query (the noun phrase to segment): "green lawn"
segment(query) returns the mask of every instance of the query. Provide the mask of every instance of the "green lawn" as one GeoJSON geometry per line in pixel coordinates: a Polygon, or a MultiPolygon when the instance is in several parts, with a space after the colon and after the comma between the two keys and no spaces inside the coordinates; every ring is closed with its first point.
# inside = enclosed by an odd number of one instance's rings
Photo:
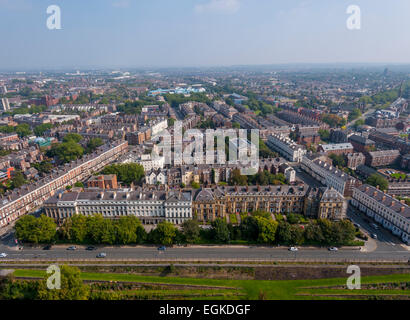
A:
{"type": "MultiPolygon", "coordinates": [[[[410,298],[410,290],[354,290],[322,288],[332,286],[345,285],[347,278],[338,278],[314,280],[276,280],[272,281],[260,280],[223,280],[209,279],[145,276],[129,274],[95,273],[89,273],[85,272],[80,276],[85,280],[125,281],[130,282],[164,284],[175,284],[217,287],[210,289],[212,293],[218,291],[222,294],[224,299],[246,299],[255,300],[262,296],[268,299],[276,300],[311,299],[337,299],[341,297],[323,297],[314,295],[358,295],[362,294],[369,295],[406,295],[410,298]],[[234,291],[236,295],[230,296],[234,291]]],[[[363,277],[361,280],[362,284],[389,283],[397,283],[410,282],[410,274],[394,274],[396,275],[363,277]]],[[[37,270],[17,269],[13,274],[18,277],[45,277],[45,271],[37,270]]],[[[206,289],[204,288],[204,296],[194,296],[191,298],[206,298],[206,289]]],[[[195,288],[192,292],[196,292],[195,288]]]]}

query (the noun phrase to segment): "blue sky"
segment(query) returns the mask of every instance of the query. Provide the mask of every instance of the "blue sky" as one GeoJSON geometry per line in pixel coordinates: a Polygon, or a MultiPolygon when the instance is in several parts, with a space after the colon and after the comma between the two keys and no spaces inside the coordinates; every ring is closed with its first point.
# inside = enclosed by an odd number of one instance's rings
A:
{"type": "Polygon", "coordinates": [[[58,67],[71,68],[100,67],[210,66],[297,63],[332,63],[347,62],[370,63],[410,63],[410,0],[201,0],[0,0],[0,24],[1,36],[0,69],[58,67]],[[46,26],[47,15],[46,10],[48,5],[60,5],[62,16],[62,30],[48,30],[46,26]],[[362,15],[362,30],[347,30],[346,23],[348,16],[345,9],[352,4],[360,6],[362,15]]]}

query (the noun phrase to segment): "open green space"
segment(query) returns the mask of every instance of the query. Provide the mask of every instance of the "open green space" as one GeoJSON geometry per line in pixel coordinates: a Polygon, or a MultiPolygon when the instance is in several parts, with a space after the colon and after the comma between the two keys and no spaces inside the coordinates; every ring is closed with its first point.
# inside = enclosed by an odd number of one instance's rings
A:
{"type": "MultiPolygon", "coordinates": [[[[339,278],[312,280],[275,280],[271,281],[261,280],[225,280],[190,278],[150,276],[145,276],[129,274],[95,273],[84,272],[80,274],[82,280],[96,281],[131,282],[142,284],[199,286],[195,289],[191,288],[187,291],[183,286],[180,290],[173,287],[169,290],[165,289],[159,290],[125,290],[121,292],[127,296],[135,298],[142,298],[146,297],[159,299],[166,298],[202,299],[208,297],[226,299],[248,299],[252,300],[261,299],[277,300],[324,299],[377,299],[401,297],[410,300],[410,274],[398,274],[383,276],[376,276],[362,277],[361,281],[362,285],[373,284],[380,284],[373,289],[366,286],[361,290],[350,290],[345,288],[347,278],[339,278]],[[192,295],[186,294],[192,291],[192,295]]],[[[39,270],[18,269],[13,272],[16,277],[33,278],[42,278],[46,275],[45,271],[39,270]]]]}

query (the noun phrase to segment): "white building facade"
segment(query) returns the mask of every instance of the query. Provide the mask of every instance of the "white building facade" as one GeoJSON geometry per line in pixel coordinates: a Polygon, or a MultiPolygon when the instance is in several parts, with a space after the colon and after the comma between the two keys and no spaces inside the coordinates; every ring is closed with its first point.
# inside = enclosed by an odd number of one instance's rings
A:
{"type": "Polygon", "coordinates": [[[302,162],[302,157],[306,154],[307,150],[302,147],[303,146],[297,144],[292,140],[288,137],[281,134],[273,134],[268,137],[267,145],[273,150],[277,152],[288,160],[294,162],[302,162]]]}
{"type": "Polygon", "coordinates": [[[353,196],[351,200],[351,205],[355,207],[359,210],[379,223],[385,228],[391,231],[395,235],[401,238],[406,244],[410,244],[410,207],[404,203],[376,188],[369,185],[364,185],[353,189],[353,196]]]}

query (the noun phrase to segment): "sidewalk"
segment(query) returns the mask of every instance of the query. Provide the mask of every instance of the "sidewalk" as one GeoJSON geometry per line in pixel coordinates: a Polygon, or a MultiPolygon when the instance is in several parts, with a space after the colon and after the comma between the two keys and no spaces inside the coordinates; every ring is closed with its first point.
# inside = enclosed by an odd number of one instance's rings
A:
{"type": "Polygon", "coordinates": [[[402,244],[401,245],[405,250],[410,251],[410,245],[402,244]]]}
{"type": "Polygon", "coordinates": [[[377,248],[377,242],[373,239],[369,237],[369,238],[366,242],[365,240],[365,245],[363,247],[362,246],[360,251],[363,252],[372,252],[376,250],[377,248]]]}

